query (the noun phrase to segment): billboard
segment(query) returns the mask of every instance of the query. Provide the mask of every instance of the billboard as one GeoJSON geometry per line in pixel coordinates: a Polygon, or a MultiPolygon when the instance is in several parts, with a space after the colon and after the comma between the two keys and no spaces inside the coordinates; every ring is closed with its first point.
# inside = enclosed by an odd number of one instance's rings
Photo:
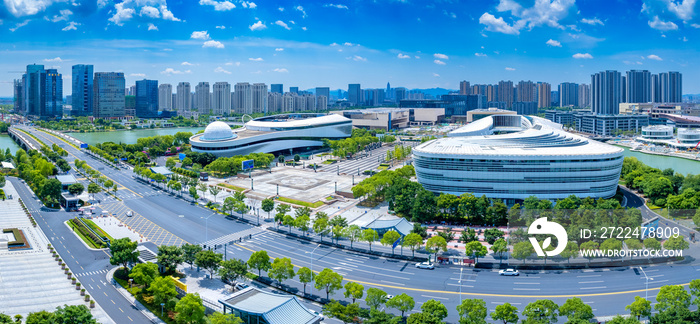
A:
{"type": "Polygon", "coordinates": [[[250,159],[252,160],[246,160],[242,161],[242,170],[245,171],[252,170],[254,167],[254,160],[250,159]]]}
{"type": "Polygon", "coordinates": [[[183,159],[186,158],[186,154],[184,153],[179,153],[179,157],[178,155],[180,161],[181,161],[185,160],[183,159]]]}
{"type": "Polygon", "coordinates": [[[88,148],[88,144],[86,143],[80,143],[80,147],[81,149],[85,148],[88,148]]]}

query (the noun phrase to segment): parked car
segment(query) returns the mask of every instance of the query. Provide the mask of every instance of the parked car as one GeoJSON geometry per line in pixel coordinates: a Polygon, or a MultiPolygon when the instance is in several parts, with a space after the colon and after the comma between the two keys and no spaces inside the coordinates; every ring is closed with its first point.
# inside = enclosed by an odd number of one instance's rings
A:
{"type": "Polygon", "coordinates": [[[499,271],[499,275],[506,276],[519,276],[519,272],[518,270],[510,269],[504,269],[506,270],[501,270],[499,271]]]}
{"type": "Polygon", "coordinates": [[[238,283],[234,286],[236,290],[240,290],[250,287],[248,286],[250,285],[240,282],[238,283]]]}
{"type": "Polygon", "coordinates": [[[131,211],[127,211],[126,214],[127,217],[131,217],[133,216],[133,212],[131,211]]]}
{"type": "Polygon", "coordinates": [[[435,268],[433,264],[428,262],[424,262],[420,263],[416,263],[415,267],[421,269],[427,269],[434,270],[434,268],[435,268]]]}
{"type": "Polygon", "coordinates": [[[386,300],[387,301],[394,298],[396,296],[389,294],[387,294],[385,298],[386,300]]]}

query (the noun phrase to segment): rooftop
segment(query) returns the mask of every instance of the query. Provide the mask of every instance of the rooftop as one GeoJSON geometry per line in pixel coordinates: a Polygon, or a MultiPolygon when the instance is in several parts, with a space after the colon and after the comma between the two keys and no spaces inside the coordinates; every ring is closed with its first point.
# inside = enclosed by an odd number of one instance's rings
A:
{"type": "Polygon", "coordinates": [[[227,306],[246,313],[259,315],[263,317],[271,324],[299,324],[316,323],[319,319],[315,315],[298,301],[296,297],[288,295],[282,295],[260,290],[254,287],[248,287],[236,293],[230,298],[219,302],[227,306]]]}
{"type": "Polygon", "coordinates": [[[58,180],[63,184],[72,184],[77,183],[77,182],[76,178],[72,175],[71,174],[67,174],[65,175],[57,175],[56,178],[58,180]]]}

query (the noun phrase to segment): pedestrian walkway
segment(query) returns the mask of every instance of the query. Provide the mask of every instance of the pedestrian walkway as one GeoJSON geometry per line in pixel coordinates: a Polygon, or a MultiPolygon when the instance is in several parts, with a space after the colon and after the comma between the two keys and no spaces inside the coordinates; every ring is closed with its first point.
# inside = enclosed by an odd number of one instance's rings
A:
{"type": "Polygon", "coordinates": [[[89,276],[97,274],[104,273],[108,272],[107,268],[102,270],[92,271],[81,272],[79,273],[75,273],[75,276],[80,277],[89,276]]]}
{"type": "Polygon", "coordinates": [[[247,238],[251,236],[255,236],[260,233],[265,232],[265,228],[261,226],[262,227],[254,227],[241,231],[229,234],[201,243],[207,247],[211,246],[222,245],[237,241],[242,238],[247,238]]]}

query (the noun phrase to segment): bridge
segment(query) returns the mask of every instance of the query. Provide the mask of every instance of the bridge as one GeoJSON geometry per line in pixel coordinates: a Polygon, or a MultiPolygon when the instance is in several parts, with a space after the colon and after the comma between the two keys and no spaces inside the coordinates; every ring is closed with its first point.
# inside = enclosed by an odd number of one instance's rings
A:
{"type": "Polygon", "coordinates": [[[8,132],[9,136],[21,147],[26,151],[33,150],[40,150],[42,144],[35,139],[29,136],[28,134],[21,131],[15,127],[9,127],[8,132]]]}

